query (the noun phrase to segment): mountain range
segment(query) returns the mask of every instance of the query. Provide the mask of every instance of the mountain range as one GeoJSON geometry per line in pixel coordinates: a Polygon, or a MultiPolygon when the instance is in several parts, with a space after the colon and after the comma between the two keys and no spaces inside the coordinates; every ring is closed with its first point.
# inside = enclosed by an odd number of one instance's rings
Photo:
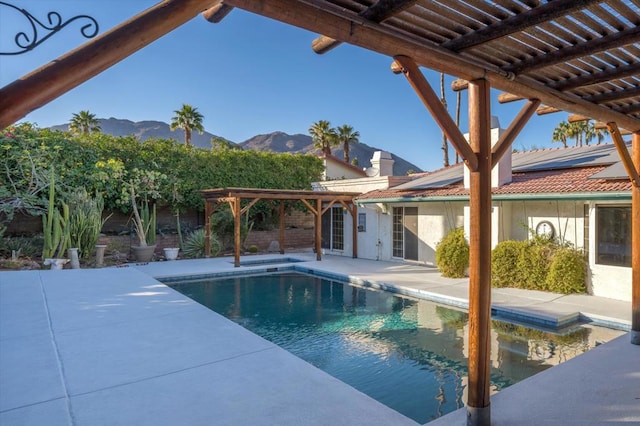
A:
{"type": "MultiPolygon", "coordinates": [[[[309,135],[299,134],[290,135],[281,131],[277,131],[267,134],[257,135],[245,141],[237,143],[205,131],[202,135],[197,132],[192,133],[192,145],[201,148],[212,148],[211,139],[222,139],[231,147],[236,147],[240,149],[281,153],[319,153],[318,149],[314,147],[312,139],[309,135]]],[[[102,133],[118,136],[134,136],[142,141],[150,138],[165,139],[175,139],[184,144],[184,134],[182,130],[171,131],[169,124],[159,121],[145,121],[135,122],[124,119],[111,118],[98,120],[102,133]]],[[[359,167],[365,168],[371,166],[370,160],[374,152],[382,150],[360,142],[350,144],[350,159],[357,158],[359,167]]],[[[392,157],[395,161],[394,166],[394,175],[400,176],[405,175],[409,172],[418,172],[422,171],[419,167],[392,153],[392,157]]],[[[343,147],[332,148],[332,154],[339,158],[343,158],[343,147]]],[[[68,130],[69,123],[52,126],[51,129],[64,131],[68,130]]]]}

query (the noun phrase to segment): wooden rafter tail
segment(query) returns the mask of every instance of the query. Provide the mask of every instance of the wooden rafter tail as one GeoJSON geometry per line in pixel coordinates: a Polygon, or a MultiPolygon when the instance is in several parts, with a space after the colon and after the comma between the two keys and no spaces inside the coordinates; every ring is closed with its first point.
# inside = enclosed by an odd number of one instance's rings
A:
{"type": "Polygon", "coordinates": [[[612,137],[623,164],[632,183],[636,188],[640,187],[640,180],[639,171],[634,164],[631,156],[624,141],[616,123],[614,122],[608,122],[607,126],[612,137]]]}
{"type": "Polygon", "coordinates": [[[586,116],[574,114],[570,114],[572,115],[569,115],[568,120],[569,123],[574,123],[587,121],[591,120],[591,118],[586,116]]]}
{"type": "Polygon", "coordinates": [[[557,108],[544,105],[543,105],[536,110],[536,114],[539,115],[543,115],[561,112],[562,110],[557,108]]]}
{"type": "Polygon", "coordinates": [[[509,93],[502,93],[498,95],[498,102],[502,104],[507,103],[518,101],[525,99],[524,97],[516,95],[509,93]]]}
{"type": "MultiPolygon", "coordinates": [[[[594,128],[598,130],[607,130],[608,132],[608,128],[607,123],[599,122],[595,122],[594,124],[594,128]]],[[[619,133],[623,136],[634,134],[632,132],[626,129],[620,128],[619,129],[619,133]]]]}
{"type": "Polygon", "coordinates": [[[342,42],[326,36],[320,36],[312,41],[312,49],[315,53],[319,54],[323,54],[328,52],[333,49],[339,46],[342,42]]]}
{"type": "Polygon", "coordinates": [[[463,91],[468,89],[469,82],[467,80],[461,79],[455,79],[451,84],[451,88],[454,92],[463,91]]]}
{"type": "Polygon", "coordinates": [[[478,160],[476,155],[466,140],[432,88],[413,60],[407,56],[400,55],[393,57],[397,65],[392,67],[392,70],[400,68],[405,76],[425,105],[438,125],[445,134],[455,149],[466,163],[470,170],[476,170],[478,165],[478,160]]]}
{"type": "Polygon", "coordinates": [[[203,12],[202,11],[202,15],[209,23],[218,23],[222,21],[234,8],[233,6],[229,6],[222,1],[216,5],[211,7],[203,12]]]}
{"type": "Polygon", "coordinates": [[[539,100],[535,99],[529,101],[522,109],[493,148],[492,153],[492,169],[497,164],[502,157],[508,150],[511,146],[513,142],[518,135],[533,115],[540,104],[539,100]]]}

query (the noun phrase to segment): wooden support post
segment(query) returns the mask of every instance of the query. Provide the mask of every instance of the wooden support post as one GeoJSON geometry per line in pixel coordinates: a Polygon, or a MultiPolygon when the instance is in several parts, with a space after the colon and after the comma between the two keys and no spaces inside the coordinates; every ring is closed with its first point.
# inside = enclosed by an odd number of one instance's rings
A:
{"type": "Polygon", "coordinates": [[[193,18],[206,9],[217,4],[217,0],[164,0],[105,33],[89,41],[78,48],[52,61],[40,68],[0,89],[0,129],[7,127],[34,110],[44,105],[91,78],[193,18]]]}
{"type": "Polygon", "coordinates": [[[491,120],[490,107],[490,86],[486,80],[476,80],[469,83],[469,127],[470,143],[478,161],[477,170],[470,171],[470,232],[469,241],[470,245],[469,286],[469,352],[468,371],[469,377],[467,411],[467,425],[490,425],[490,347],[491,291],[491,150],[490,124],[491,120]]]}
{"type": "Polygon", "coordinates": [[[279,212],[280,216],[280,225],[279,242],[280,254],[284,254],[285,252],[284,248],[285,240],[285,204],[284,200],[280,200],[279,212]]]}
{"type": "Polygon", "coordinates": [[[240,264],[241,242],[241,222],[240,224],[241,218],[241,202],[240,198],[236,197],[233,202],[234,230],[234,266],[239,268],[240,264]]]}
{"type": "MultiPolygon", "coordinates": [[[[640,345],[640,181],[637,184],[632,186],[632,283],[632,313],[631,336],[631,344],[640,345]]],[[[632,137],[632,156],[636,171],[640,174],[640,132],[635,132],[632,137]]]]}
{"type": "Polygon", "coordinates": [[[211,203],[209,200],[205,200],[205,257],[211,257],[211,218],[212,212],[211,203]]]}
{"type": "Polygon", "coordinates": [[[352,258],[358,258],[358,242],[357,215],[358,217],[357,206],[351,202],[349,209],[352,219],[352,240],[353,244],[352,249],[352,258]]]}
{"type": "Polygon", "coordinates": [[[322,250],[321,246],[322,224],[322,202],[319,198],[316,201],[315,217],[316,221],[315,226],[315,241],[316,257],[319,262],[321,259],[321,250],[322,250]]]}

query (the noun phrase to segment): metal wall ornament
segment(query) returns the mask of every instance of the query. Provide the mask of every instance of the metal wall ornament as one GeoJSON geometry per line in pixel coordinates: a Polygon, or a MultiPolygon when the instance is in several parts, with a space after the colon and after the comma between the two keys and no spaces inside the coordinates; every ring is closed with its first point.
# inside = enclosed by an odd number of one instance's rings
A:
{"type": "Polygon", "coordinates": [[[17,11],[26,18],[27,22],[32,29],[18,32],[14,37],[14,39],[17,50],[13,51],[0,51],[0,55],[17,55],[29,52],[73,22],[80,20],[89,21],[79,29],[81,33],[85,38],[93,38],[98,34],[99,30],[98,22],[93,17],[86,15],[79,15],[63,21],[61,16],[58,12],[52,11],[47,14],[47,19],[48,23],[43,23],[27,11],[23,9],[3,1],[0,1],[0,14],[2,8],[11,8],[17,11]]]}

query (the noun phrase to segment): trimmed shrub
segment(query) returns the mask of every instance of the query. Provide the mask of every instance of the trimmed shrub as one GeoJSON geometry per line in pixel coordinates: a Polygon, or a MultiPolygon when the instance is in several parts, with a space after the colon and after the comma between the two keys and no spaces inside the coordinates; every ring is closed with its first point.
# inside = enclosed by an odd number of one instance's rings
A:
{"type": "Polygon", "coordinates": [[[521,278],[519,288],[535,290],[544,290],[544,283],[548,274],[552,259],[553,251],[551,244],[537,244],[528,242],[521,253],[516,266],[518,273],[521,278]]]}
{"type": "Polygon", "coordinates": [[[460,278],[465,276],[465,271],[469,264],[469,246],[465,238],[463,228],[456,228],[448,233],[438,244],[436,250],[436,263],[441,272],[443,277],[460,278]]]}
{"type": "Polygon", "coordinates": [[[527,248],[527,241],[510,241],[508,240],[498,243],[492,252],[491,261],[492,259],[492,287],[519,287],[524,280],[522,272],[517,266],[520,259],[527,248]]]}
{"type": "Polygon", "coordinates": [[[585,280],[586,278],[586,264],[583,253],[577,249],[569,248],[561,248],[555,253],[545,283],[546,290],[553,292],[566,294],[575,293],[582,293],[586,292],[585,280]]]}

